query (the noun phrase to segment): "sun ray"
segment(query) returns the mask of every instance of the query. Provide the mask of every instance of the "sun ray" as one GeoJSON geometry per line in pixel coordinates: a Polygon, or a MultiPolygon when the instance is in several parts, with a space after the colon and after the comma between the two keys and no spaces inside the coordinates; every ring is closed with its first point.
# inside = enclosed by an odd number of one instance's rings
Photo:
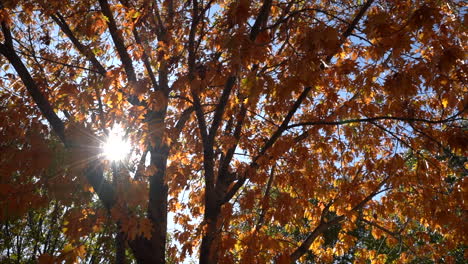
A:
{"type": "Polygon", "coordinates": [[[121,126],[115,126],[110,132],[106,140],[102,146],[102,152],[104,156],[107,160],[114,161],[120,161],[124,159],[127,155],[131,147],[129,143],[125,138],[125,134],[121,126]]]}

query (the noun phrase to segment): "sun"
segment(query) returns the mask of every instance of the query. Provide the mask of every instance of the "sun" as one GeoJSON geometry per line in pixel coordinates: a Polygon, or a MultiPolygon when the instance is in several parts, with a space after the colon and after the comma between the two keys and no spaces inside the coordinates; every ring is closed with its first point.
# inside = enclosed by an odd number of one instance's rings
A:
{"type": "Polygon", "coordinates": [[[129,143],[125,138],[125,134],[123,129],[119,126],[114,126],[110,132],[106,140],[102,146],[102,152],[105,158],[110,161],[121,161],[126,157],[129,152],[131,147],[129,143]]]}

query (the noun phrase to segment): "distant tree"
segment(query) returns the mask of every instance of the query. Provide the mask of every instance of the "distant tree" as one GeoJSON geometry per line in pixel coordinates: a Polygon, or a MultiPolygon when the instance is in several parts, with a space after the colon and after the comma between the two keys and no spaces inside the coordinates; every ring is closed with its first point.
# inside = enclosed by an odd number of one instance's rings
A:
{"type": "Polygon", "coordinates": [[[72,262],[79,256],[85,263],[104,263],[115,258],[115,250],[112,226],[103,224],[95,227],[92,232],[81,233],[79,237],[73,237],[69,235],[73,232],[77,232],[82,226],[71,226],[67,224],[69,220],[74,221],[77,214],[76,209],[64,206],[57,202],[51,202],[50,207],[29,210],[25,216],[2,221],[0,231],[0,253],[1,251],[0,263],[46,263],[63,261],[72,262]]]}
{"type": "MultiPolygon", "coordinates": [[[[449,254],[467,246],[467,137],[466,126],[468,98],[466,71],[466,8],[463,1],[373,1],[191,0],[187,1],[69,0],[0,1],[0,67],[0,221],[3,229],[7,223],[26,220],[28,212],[47,218],[62,247],[56,246],[53,252],[34,250],[26,257],[46,263],[63,260],[63,252],[69,253],[67,262],[85,261],[100,245],[94,232],[104,232],[113,242],[106,257],[120,263],[128,261],[127,252],[139,263],[179,263],[188,257],[198,259],[199,263],[291,263],[313,261],[325,263],[351,256],[356,263],[383,263],[389,259],[404,263],[417,259],[450,262],[449,254]],[[61,224],[52,222],[54,203],[64,207],[57,214],[66,213],[61,224]],[[122,136],[129,144],[103,150],[104,143],[114,143],[122,136]],[[397,245],[407,249],[394,256],[397,245]],[[377,242],[389,250],[374,249],[377,242]],[[375,242],[366,246],[370,233],[375,242]],[[116,155],[128,147],[128,154],[116,155]],[[88,238],[86,248],[79,244],[88,238]]],[[[31,226],[14,236],[30,236],[31,226]]],[[[3,232],[1,240],[12,242],[3,232]]]]}

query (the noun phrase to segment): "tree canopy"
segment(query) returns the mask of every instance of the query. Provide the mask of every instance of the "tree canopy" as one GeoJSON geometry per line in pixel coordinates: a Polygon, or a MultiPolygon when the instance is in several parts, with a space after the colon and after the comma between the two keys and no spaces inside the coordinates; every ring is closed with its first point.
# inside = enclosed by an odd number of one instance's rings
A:
{"type": "MultiPolygon", "coordinates": [[[[82,0],[5,0],[0,2],[0,154],[0,219],[1,241],[25,246],[28,257],[41,263],[91,261],[115,259],[115,263],[180,263],[189,259],[202,263],[326,263],[337,262],[372,263],[424,261],[449,263],[468,258],[467,244],[468,144],[466,52],[467,11],[463,1],[414,1],[190,0],[82,0]],[[117,130],[129,146],[123,145],[110,149],[114,160],[103,154],[103,146],[117,130]],[[20,236],[36,239],[32,242],[20,236]]],[[[3,244],[0,255],[11,257],[9,244],[3,244]]]]}

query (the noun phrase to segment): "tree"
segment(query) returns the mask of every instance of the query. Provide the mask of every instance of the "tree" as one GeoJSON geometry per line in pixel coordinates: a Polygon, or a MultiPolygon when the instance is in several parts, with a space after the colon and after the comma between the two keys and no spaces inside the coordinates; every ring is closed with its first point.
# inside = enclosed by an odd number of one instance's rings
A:
{"type": "Polygon", "coordinates": [[[0,259],[0,263],[33,263],[72,262],[79,256],[86,263],[104,263],[115,258],[115,250],[112,236],[114,225],[104,225],[106,219],[104,214],[100,214],[101,218],[99,220],[104,222],[90,233],[78,237],[73,235],[77,228],[74,226],[62,224],[68,220],[80,215],[78,211],[74,208],[66,207],[57,202],[52,202],[49,207],[29,211],[24,217],[2,221],[0,228],[0,252],[2,252],[0,259]]]}
{"type": "MultiPolygon", "coordinates": [[[[435,261],[448,261],[447,252],[466,246],[466,169],[466,109],[468,102],[466,86],[465,43],[466,10],[461,1],[223,1],[203,0],[181,1],[111,0],[61,1],[1,1],[1,123],[2,172],[0,180],[1,222],[21,216],[30,208],[44,208],[54,199],[74,208],[76,213],[65,224],[77,231],[66,234],[74,241],[91,233],[102,211],[119,230],[115,238],[125,240],[120,246],[128,246],[138,263],[180,262],[189,255],[203,263],[292,263],[309,259],[324,263],[352,253],[356,262],[384,263],[386,255],[358,244],[356,232],[371,232],[376,239],[383,237],[390,248],[398,244],[405,248],[397,258],[403,263],[420,256],[435,261]],[[131,152],[117,163],[105,160],[100,147],[119,125],[131,145],[131,152]],[[168,229],[169,212],[177,225],[168,229]],[[176,244],[167,244],[168,230],[176,244]],[[96,198],[103,208],[90,206],[96,198]]],[[[72,244],[72,252],[82,249],[72,244]]]]}

